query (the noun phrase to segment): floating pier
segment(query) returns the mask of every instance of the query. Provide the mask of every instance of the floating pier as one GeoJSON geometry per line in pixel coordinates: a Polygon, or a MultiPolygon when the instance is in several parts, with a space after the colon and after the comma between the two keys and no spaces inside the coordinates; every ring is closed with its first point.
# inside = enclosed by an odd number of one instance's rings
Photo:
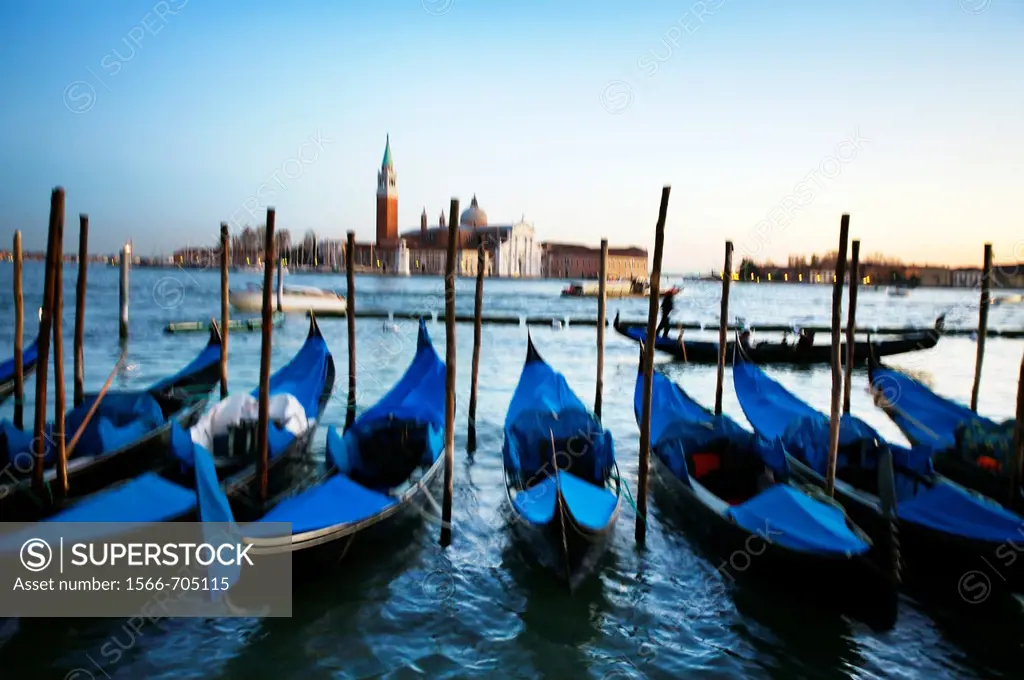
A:
{"type": "MultiPolygon", "coordinates": [[[[564,326],[581,326],[596,327],[599,323],[597,317],[581,317],[546,315],[542,316],[502,315],[491,315],[483,314],[480,322],[486,325],[535,326],[552,326],[556,322],[564,326]]],[[[436,320],[444,320],[444,312],[426,310],[410,311],[392,311],[381,309],[360,309],[354,314],[355,318],[382,319],[417,319],[422,316],[436,320]]],[[[898,335],[929,330],[933,327],[860,327],[854,328],[857,335],[898,335]]],[[[674,329],[714,331],[719,328],[719,323],[704,323],[684,322],[672,324],[674,329]]],[[[1024,338],[1024,329],[987,329],[987,336],[1017,339],[1024,338]]],[[[778,324],[753,324],[752,328],[761,332],[794,332],[794,325],[778,324]]],[[[950,337],[969,337],[977,332],[974,328],[942,328],[941,334],[950,337]]],[[[455,314],[455,323],[475,323],[475,316],[471,314],[455,314]]],[[[346,312],[316,312],[317,319],[334,317],[341,318],[346,316],[346,312]]],[[[831,326],[801,326],[802,329],[823,333],[831,333],[831,326]]],[[[620,320],[620,326],[646,326],[646,320],[620,320]]],[[[727,331],[743,330],[745,326],[733,323],[728,326],[727,331]]],[[[605,327],[611,323],[606,320],[605,327]]]]}

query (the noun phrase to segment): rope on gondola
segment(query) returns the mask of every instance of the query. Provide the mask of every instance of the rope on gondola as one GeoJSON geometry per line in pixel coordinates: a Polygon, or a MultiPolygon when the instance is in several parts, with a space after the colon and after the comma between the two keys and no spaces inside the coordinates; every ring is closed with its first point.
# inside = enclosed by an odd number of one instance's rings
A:
{"type": "MultiPolygon", "coordinates": [[[[641,518],[640,514],[630,490],[628,484],[624,484],[619,471],[617,463],[615,465],[615,478],[620,489],[624,489],[625,491],[627,503],[631,506],[637,516],[641,518]]],[[[645,525],[647,521],[647,517],[641,517],[645,525]]]]}
{"type": "Polygon", "coordinates": [[[66,459],[70,459],[74,449],[111,385],[115,376],[123,364],[127,357],[127,347],[125,346],[117,362],[113,368],[101,390],[96,397],[91,407],[66,449],[66,459]]]}

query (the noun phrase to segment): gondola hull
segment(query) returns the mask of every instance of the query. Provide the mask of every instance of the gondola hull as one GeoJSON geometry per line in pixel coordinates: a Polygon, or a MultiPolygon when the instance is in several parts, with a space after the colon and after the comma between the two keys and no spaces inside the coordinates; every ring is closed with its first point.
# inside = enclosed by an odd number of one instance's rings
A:
{"type": "Polygon", "coordinates": [[[100,404],[92,423],[104,413],[105,404],[127,397],[131,400],[151,398],[162,414],[164,423],[111,451],[87,453],[67,461],[68,493],[63,495],[56,487],[57,475],[53,465],[44,470],[43,481],[48,488],[41,493],[33,488],[31,476],[32,456],[26,451],[15,455],[13,468],[0,478],[0,521],[36,521],[61,511],[75,502],[108,486],[159,467],[167,461],[166,455],[174,422],[185,428],[191,427],[205,410],[210,392],[220,381],[219,360],[221,337],[217,329],[212,329],[208,343],[194,360],[179,372],[140,391],[109,392],[102,398],[88,393],[82,405],[68,414],[72,418],[77,413],[85,422],[85,412],[94,408],[98,399],[100,404]]]}
{"type": "Polygon", "coordinates": [[[1016,492],[1011,498],[1009,493],[1011,484],[1008,475],[990,472],[968,462],[951,455],[937,455],[932,458],[933,465],[936,472],[965,487],[976,491],[989,498],[999,502],[1009,509],[1019,513],[1024,511],[1024,486],[1017,487],[1016,492]]]}
{"type": "Polygon", "coordinates": [[[249,553],[271,562],[288,555],[294,571],[313,575],[342,561],[356,544],[375,543],[377,538],[388,536],[419,516],[437,517],[435,494],[444,465],[444,415],[443,399],[446,377],[445,367],[433,347],[424,320],[420,320],[416,354],[402,378],[375,404],[359,416],[343,435],[333,428],[328,431],[325,470],[294,490],[279,506],[243,531],[243,539],[252,546],[249,553]],[[277,524],[287,524],[288,534],[278,534],[277,524]]]}
{"type": "Polygon", "coordinates": [[[611,539],[621,506],[621,495],[617,498],[615,508],[608,524],[598,531],[580,524],[569,510],[565,501],[560,497],[556,503],[556,514],[552,521],[542,525],[534,524],[518,516],[510,492],[507,499],[512,534],[524,550],[530,554],[535,562],[551,572],[572,591],[592,575],[611,539]]]}
{"type": "MultiPolygon", "coordinates": [[[[835,498],[844,508],[851,519],[864,529],[876,544],[892,550],[894,541],[900,564],[901,579],[910,585],[942,590],[950,594],[963,587],[962,580],[969,574],[980,571],[987,572],[996,571],[997,578],[990,579],[992,589],[1003,593],[1024,592],[1024,560],[1020,560],[1012,542],[979,540],[937,531],[915,522],[898,520],[894,533],[889,521],[883,516],[878,498],[837,481],[835,488],[835,498]],[[1006,568],[997,569],[993,566],[997,561],[1006,568]]],[[[795,476],[803,482],[825,489],[825,478],[795,458],[790,457],[789,462],[795,476]]],[[[1024,525],[1022,525],[1020,546],[1024,547],[1024,525]]]]}
{"type": "Polygon", "coordinates": [[[898,582],[882,568],[876,546],[866,555],[827,555],[793,550],[769,540],[774,535],[769,522],[761,531],[753,532],[724,517],[701,498],[698,492],[675,476],[658,455],[652,455],[653,497],[660,508],[674,519],[679,519],[687,531],[692,533],[703,546],[720,560],[716,568],[725,583],[746,581],[766,583],[793,593],[806,592],[829,593],[829,603],[844,611],[853,611],[877,621],[895,620],[898,582]]]}
{"type": "MultiPolygon", "coordinates": [[[[245,422],[238,428],[244,436],[227,438],[238,446],[226,464],[218,465],[216,457],[207,452],[211,460],[208,486],[219,487],[238,521],[246,521],[259,517],[288,490],[295,480],[293,464],[305,453],[332,392],[335,372],[333,362],[315,322],[311,320],[306,344],[287,365],[271,376],[271,382],[294,388],[301,377],[309,378],[292,396],[303,399],[308,424],[304,430],[285,440],[280,432],[282,426],[271,424],[277,443],[270,448],[268,464],[268,492],[265,500],[261,498],[257,463],[257,437],[253,436],[256,424],[245,422]],[[302,364],[300,358],[316,363],[302,364]]],[[[167,433],[160,441],[163,445],[150,469],[139,476],[111,484],[91,495],[66,501],[46,514],[52,521],[139,522],[191,521],[199,517],[203,494],[196,492],[199,467],[185,453],[192,454],[195,445],[184,423],[173,422],[165,426],[167,433]]],[[[202,409],[197,407],[188,425],[192,425],[202,409]]]]}
{"type": "MultiPolygon", "coordinates": [[[[759,365],[770,364],[813,365],[830,363],[832,353],[831,344],[813,345],[799,349],[795,343],[785,344],[770,342],[761,342],[744,350],[750,361],[759,365]]],[[[660,337],[656,338],[656,348],[681,360],[693,363],[714,364],[718,362],[718,343],[713,341],[685,340],[681,345],[676,337],[660,337]]],[[[940,328],[910,333],[896,339],[872,343],[875,353],[880,356],[896,355],[935,347],[940,337],[940,328]]],[[[640,343],[646,336],[646,327],[634,324],[623,324],[616,319],[613,325],[618,333],[640,343]]],[[[871,342],[855,342],[855,364],[866,365],[871,342]]],[[[726,348],[726,356],[733,356],[735,341],[728,341],[726,348]]],[[[845,356],[845,343],[841,343],[841,356],[845,356]]]]}
{"type": "MultiPolygon", "coordinates": [[[[119,450],[93,457],[69,461],[67,470],[68,494],[62,497],[56,492],[39,494],[33,490],[31,476],[22,477],[0,486],[0,521],[37,521],[60,511],[82,498],[120,481],[134,477],[165,462],[171,434],[172,420],[119,450]]],[[[175,421],[187,429],[197,420],[206,406],[207,400],[203,399],[184,410],[175,421]]],[[[54,489],[56,483],[56,470],[50,469],[44,473],[44,483],[54,489]]]]}
{"type": "Polygon", "coordinates": [[[613,530],[621,503],[622,485],[614,455],[614,444],[611,434],[570,388],[565,378],[542,359],[528,334],[527,357],[505,419],[502,459],[513,534],[518,534],[527,550],[536,556],[538,563],[551,569],[572,590],[592,572],[613,530]]]}
{"type": "MultiPolygon", "coordinates": [[[[310,575],[323,574],[322,569],[338,566],[364,548],[376,547],[393,539],[396,533],[418,524],[423,517],[437,518],[435,507],[443,476],[444,458],[439,456],[436,461],[399,501],[381,513],[359,522],[341,524],[312,531],[271,538],[245,538],[245,542],[253,544],[249,554],[257,565],[260,557],[291,554],[293,575],[310,575]]],[[[244,583],[246,572],[243,568],[241,579],[244,583]]]]}
{"type": "MultiPolygon", "coordinates": [[[[888,443],[867,424],[846,413],[840,420],[834,496],[846,509],[849,516],[878,543],[887,542],[891,516],[899,529],[889,545],[903,565],[903,580],[909,584],[938,587],[938,593],[955,593],[961,581],[973,572],[990,569],[994,559],[1004,559],[1005,568],[990,584],[991,589],[1005,592],[1020,591],[1024,581],[1024,560],[1015,559],[1016,546],[1024,537],[1024,520],[993,502],[931,471],[925,452],[902,448],[888,443]]],[[[778,438],[787,449],[790,470],[803,482],[825,489],[830,432],[828,417],[802,401],[751,363],[738,359],[734,363],[733,376],[740,404],[747,418],[764,439],[778,438]]]]}
{"type": "Polygon", "coordinates": [[[935,452],[931,458],[933,467],[938,473],[963,486],[976,491],[1017,512],[1024,510],[1024,487],[1018,486],[1011,494],[1010,464],[1005,458],[999,462],[1000,468],[996,470],[983,468],[962,453],[956,433],[958,427],[976,423],[988,428],[1005,427],[970,410],[967,406],[941,396],[913,378],[882,365],[872,353],[869,357],[869,379],[877,404],[893,421],[913,446],[930,448],[935,452]]]}

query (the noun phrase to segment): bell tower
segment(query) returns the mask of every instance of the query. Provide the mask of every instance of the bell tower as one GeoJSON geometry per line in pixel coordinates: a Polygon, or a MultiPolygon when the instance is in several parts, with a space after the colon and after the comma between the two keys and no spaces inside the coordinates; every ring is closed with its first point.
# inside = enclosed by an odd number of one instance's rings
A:
{"type": "Polygon", "coordinates": [[[378,173],[377,186],[377,204],[376,243],[377,247],[397,245],[398,237],[398,203],[397,180],[392,160],[389,137],[388,135],[381,167],[378,173]]]}

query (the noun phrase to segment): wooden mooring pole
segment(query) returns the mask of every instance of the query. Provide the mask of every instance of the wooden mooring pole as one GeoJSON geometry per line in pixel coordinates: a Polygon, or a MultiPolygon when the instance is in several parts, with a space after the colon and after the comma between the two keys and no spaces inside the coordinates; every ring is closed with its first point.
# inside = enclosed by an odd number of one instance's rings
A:
{"type": "Polygon", "coordinates": [[[63,255],[64,206],[61,200],[57,218],[57,228],[55,240],[56,251],[54,275],[52,328],[53,341],[55,407],[53,437],[56,453],[57,491],[61,497],[66,497],[68,488],[65,421],[66,393],[64,367],[63,334],[63,255]]]}
{"type": "Polygon", "coordinates": [[[1014,508],[1019,505],[1021,494],[1022,475],[1024,475],[1024,357],[1023,355],[1019,373],[1015,424],[1013,436],[1013,458],[1011,470],[1011,478],[1010,501],[1008,507],[1014,508]]]}
{"type": "Polygon", "coordinates": [[[283,276],[284,263],[283,259],[279,255],[276,260],[277,266],[277,281],[276,304],[276,311],[283,314],[283,295],[284,291],[283,276]]]}
{"type": "Polygon", "coordinates": [[[608,239],[602,239],[599,269],[598,314],[597,327],[597,370],[594,409],[595,416],[600,420],[603,406],[603,382],[607,292],[608,239]]]}
{"type": "Polygon", "coordinates": [[[40,317],[37,350],[35,410],[33,437],[34,458],[32,473],[32,487],[39,496],[43,496],[44,484],[44,468],[47,438],[45,434],[47,393],[47,378],[52,327],[54,280],[57,252],[56,238],[58,221],[64,210],[64,189],[57,186],[51,193],[51,200],[44,282],[43,304],[40,317]]]}
{"type": "Polygon", "coordinates": [[[720,311],[719,346],[715,400],[714,415],[721,415],[723,406],[724,374],[726,359],[729,300],[732,276],[732,259],[734,246],[732,241],[726,241],[725,247],[724,264],[722,275],[722,297],[720,311]]]}
{"type": "Polygon", "coordinates": [[[988,311],[990,304],[990,297],[993,253],[991,244],[984,244],[984,250],[983,269],[981,281],[981,288],[979,314],[979,321],[977,333],[977,347],[975,373],[972,391],[970,407],[972,411],[977,412],[981,378],[987,332],[988,311]]]}
{"type": "Polygon", "coordinates": [[[269,445],[268,438],[269,416],[269,382],[271,371],[271,361],[273,318],[272,292],[275,255],[275,209],[268,206],[266,219],[264,253],[264,273],[262,311],[262,332],[259,393],[258,449],[257,468],[260,502],[266,502],[268,490],[269,445]]]}
{"type": "Polygon", "coordinates": [[[826,473],[826,494],[833,496],[837,462],[843,387],[841,344],[841,322],[842,300],[848,245],[849,223],[849,214],[843,214],[841,218],[839,248],[835,268],[835,279],[833,285],[831,351],[831,365],[832,379],[828,465],[826,473]]]}
{"type": "Polygon", "coordinates": [[[458,239],[459,199],[452,198],[450,204],[445,282],[446,367],[445,459],[441,533],[440,540],[441,545],[447,547],[451,542],[452,533],[451,528],[454,463],[454,429],[456,365],[455,306],[455,279],[458,239]]]}
{"type": "Polygon", "coordinates": [[[345,431],[354,423],[356,408],[356,353],[355,330],[355,286],[354,281],[355,259],[355,231],[347,231],[346,260],[346,279],[347,285],[346,312],[348,347],[348,396],[346,412],[345,431]]]}
{"type": "Polygon", "coordinates": [[[637,503],[637,514],[635,530],[635,540],[641,545],[645,544],[646,532],[648,484],[650,449],[650,431],[653,378],[653,368],[655,349],[661,270],[664,242],[664,231],[671,186],[665,185],[662,191],[658,220],[656,225],[655,244],[652,267],[650,296],[646,343],[646,349],[643,353],[644,392],[642,396],[637,503]]]}
{"type": "Polygon", "coordinates": [[[230,261],[229,253],[230,245],[229,230],[227,222],[222,222],[220,226],[221,255],[220,264],[221,319],[220,324],[221,343],[220,356],[220,390],[221,400],[229,395],[228,382],[228,342],[230,321],[229,312],[230,308],[229,301],[229,271],[230,261]]]}
{"type": "Polygon", "coordinates": [[[851,408],[852,376],[853,369],[856,364],[855,345],[857,295],[860,278],[859,253],[860,249],[860,240],[856,239],[852,241],[852,248],[849,279],[850,277],[849,302],[846,336],[845,374],[842,412],[849,415],[851,408]]]}
{"type": "Polygon", "coordinates": [[[128,310],[129,300],[129,275],[131,255],[131,244],[126,244],[120,253],[120,273],[119,296],[119,337],[122,341],[128,339],[128,332],[129,314],[128,310]]]}
{"type": "Polygon", "coordinates": [[[73,405],[77,408],[84,400],[84,331],[87,283],[88,259],[88,236],[89,220],[88,215],[83,213],[79,215],[80,222],[77,279],[76,288],[75,322],[73,344],[74,360],[74,382],[73,405]]]}
{"type": "Polygon", "coordinates": [[[14,347],[14,424],[16,428],[23,429],[24,409],[24,374],[23,351],[24,313],[23,284],[23,267],[22,236],[20,230],[15,232],[13,242],[14,257],[13,286],[13,291],[15,310],[14,347]]]}
{"type": "Polygon", "coordinates": [[[486,254],[484,244],[480,243],[478,247],[477,277],[476,282],[474,317],[474,342],[472,359],[471,390],[469,408],[467,443],[467,451],[472,454],[476,449],[476,410],[478,391],[478,381],[482,336],[482,320],[483,296],[486,254]]]}

